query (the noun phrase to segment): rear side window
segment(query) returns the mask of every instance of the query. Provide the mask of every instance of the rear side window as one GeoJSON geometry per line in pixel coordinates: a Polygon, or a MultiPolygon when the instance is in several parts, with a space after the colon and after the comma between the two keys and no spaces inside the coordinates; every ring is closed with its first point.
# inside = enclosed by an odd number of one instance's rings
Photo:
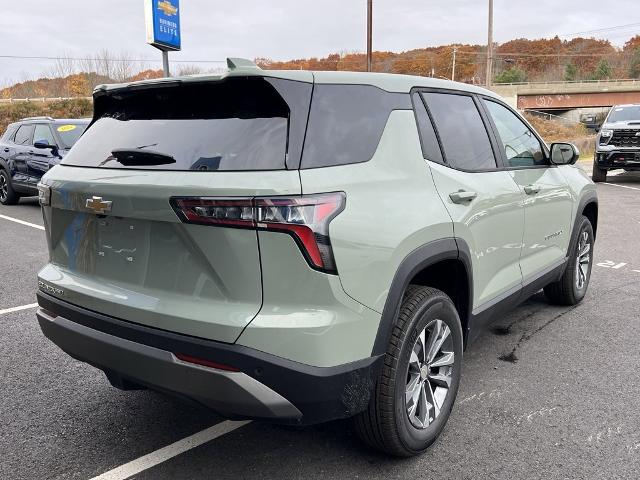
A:
{"type": "Polygon", "coordinates": [[[432,93],[423,93],[441,142],[447,164],[463,170],[482,170],[493,169],[497,167],[492,147],[483,121],[472,97],[467,95],[432,93]]]}
{"type": "Polygon", "coordinates": [[[18,124],[10,124],[2,137],[3,142],[4,141],[13,141],[15,133],[19,126],[18,124]]]}
{"type": "Polygon", "coordinates": [[[31,145],[32,134],[34,129],[34,125],[21,125],[18,129],[14,138],[14,143],[18,145],[31,145]]]}
{"type": "Polygon", "coordinates": [[[277,170],[286,168],[291,115],[289,106],[270,81],[260,77],[226,79],[221,82],[181,83],[110,92],[95,99],[97,121],[89,127],[63,161],[64,164],[90,167],[196,171],[242,170],[277,170]]]}
{"type": "Polygon", "coordinates": [[[409,94],[387,92],[374,86],[362,85],[317,84],[314,90],[301,168],[313,168],[366,162],[372,158],[376,150],[391,111],[398,109],[411,109],[409,94]]]}

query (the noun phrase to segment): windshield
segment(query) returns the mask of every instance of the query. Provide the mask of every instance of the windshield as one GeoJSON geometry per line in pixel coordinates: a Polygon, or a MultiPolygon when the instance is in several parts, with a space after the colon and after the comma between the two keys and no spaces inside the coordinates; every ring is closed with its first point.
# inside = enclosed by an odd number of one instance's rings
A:
{"type": "Polygon", "coordinates": [[[72,147],[75,144],[87,127],[88,123],[65,123],[63,124],[55,125],[54,129],[55,128],[60,139],[62,143],[63,148],[68,149],[72,147]]]}
{"type": "Polygon", "coordinates": [[[623,122],[636,121],[640,122],[640,105],[633,105],[635,106],[614,107],[611,111],[607,120],[608,123],[623,122]]]}

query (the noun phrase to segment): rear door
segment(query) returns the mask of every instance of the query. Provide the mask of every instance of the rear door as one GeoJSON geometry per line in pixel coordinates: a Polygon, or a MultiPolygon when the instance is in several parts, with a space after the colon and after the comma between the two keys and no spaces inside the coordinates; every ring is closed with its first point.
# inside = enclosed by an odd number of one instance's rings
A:
{"type": "Polygon", "coordinates": [[[519,264],[524,218],[522,194],[508,172],[499,169],[494,152],[495,147],[489,135],[476,99],[473,95],[462,93],[447,93],[440,91],[424,91],[422,95],[442,150],[442,160],[429,162],[437,189],[453,221],[455,236],[465,241],[469,248],[472,259],[473,273],[473,313],[478,313],[502,298],[519,292],[522,278],[519,264]]]}
{"type": "Polygon", "coordinates": [[[522,241],[523,245],[520,262],[524,282],[528,283],[563,262],[567,254],[571,233],[571,221],[573,214],[574,200],[566,179],[559,168],[551,164],[545,145],[519,116],[505,105],[494,100],[484,99],[483,101],[489,116],[492,120],[500,145],[502,159],[513,180],[525,195],[525,225],[522,241]]]}
{"type": "Polygon", "coordinates": [[[170,202],[173,197],[216,198],[231,201],[266,195],[299,195],[301,190],[298,169],[286,169],[291,153],[300,154],[301,138],[291,124],[306,126],[306,116],[299,118],[300,111],[307,112],[312,85],[301,82],[283,83],[254,77],[114,92],[95,98],[98,119],[83,135],[60,165],[50,170],[43,180],[52,187],[51,208],[44,209],[51,261],[39,274],[40,280],[62,290],[63,299],[74,304],[132,322],[225,342],[234,342],[262,305],[261,267],[257,231],[237,228],[182,223],[170,202]],[[306,109],[287,105],[287,87],[296,91],[296,98],[306,100],[306,109]]]}
{"type": "Polygon", "coordinates": [[[13,163],[14,171],[13,182],[20,186],[29,185],[29,178],[27,164],[29,157],[29,151],[33,149],[32,143],[34,128],[34,124],[23,124],[17,130],[14,138],[12,151],[9,158],[10,163],[13,163]]]}

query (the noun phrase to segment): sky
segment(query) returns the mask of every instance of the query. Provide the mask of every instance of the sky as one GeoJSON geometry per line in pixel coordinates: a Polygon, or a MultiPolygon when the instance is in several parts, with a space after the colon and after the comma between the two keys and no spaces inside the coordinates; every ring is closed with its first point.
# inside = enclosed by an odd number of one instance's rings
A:
{"type": "MultiPolygon", "coordinates": [[[[320,57],[336,52],[364,51],[366,47],[366,0],[234,0],[180,0],[183,51],[171,54],[171,60],[223,60],[227,57],[264,57],[279,60],[316,56],[320,57]]],[[[20,0],[6,3],[0,16],[0,55],[84,57],[105,49],[134,58],[149,59],[148,67],[161,69],[160,52],[145,43],[145,32],[143,0],[20,0]]],[[[635,0],[494,0],[494,40],[500,43],[515,38],[539,38],[557,35],[569,39],[574,33],[589,32],[582,35],[610,39],[613,44],[621,46],[629,37],[640,33],[640,11],[635,0]],[[603,5],[614,3],[617,11],[626,15],[603,14],[603,5]]],[[[487,0],[374,0],[374,50],[400,51],[452,43],[486,44],[487,38],[487,0]]],[[[0,58],[0,85],[37,78],[51,72],[54,61],[0,58]]],[[[200,64],[205,69],[223,64],[200,64]]]]}

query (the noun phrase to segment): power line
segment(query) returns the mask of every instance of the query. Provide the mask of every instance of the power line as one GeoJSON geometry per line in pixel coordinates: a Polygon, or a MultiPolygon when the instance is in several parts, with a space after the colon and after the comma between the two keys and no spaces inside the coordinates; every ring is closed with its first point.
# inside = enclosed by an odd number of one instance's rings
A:
{"type": "Polygon", "coordinates": [[[630,24],[620,25],[610,27],[606,27],[597,29],[571,33],[556,35],[559,37],[566,37],[576,35],[585,34],[598,33],[621,29],[633,27],[640,27],[640,23],[634,23],[630,24]]]}
{"type": "MultiPolygon", "coordinates": [[[[33,59],[38,60],[52,60],[75,61],[85,61],[108,62],[147,62],[156,63],[161,60],[155,59],[137,59],[115,58],[85,57],[87,58],[77,57],[64,57],[42,56],[31,56],[9,55],[0,55],[0,58],[11,59],[25,59],[29,60],[33,59]]],[[[172,60],[172,62],[179,63],[226,63],[226,60],[172,60]]]]}

